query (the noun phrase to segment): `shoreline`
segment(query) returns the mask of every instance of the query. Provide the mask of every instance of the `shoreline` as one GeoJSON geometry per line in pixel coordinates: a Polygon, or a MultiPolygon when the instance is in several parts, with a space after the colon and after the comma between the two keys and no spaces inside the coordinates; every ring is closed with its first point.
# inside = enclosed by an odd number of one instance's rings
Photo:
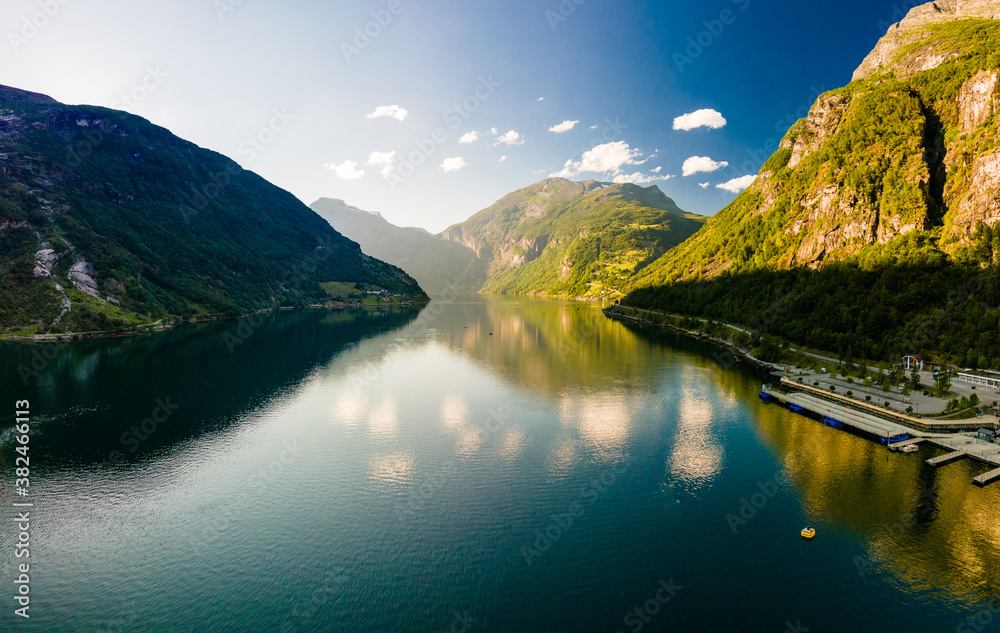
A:
{"type": "Polygon", "coordinates": [[[602,309],[602,313],[608,318],[632,321],[646,325],[667,329],[695,339],[711,343],[727,350],[733,354],[737,362],[744,361],[750,363],[758,370],[771,374],[782,371],[781,366],[758,359],[729,341],[713,337],[703,332],[687,330],[671,324],[644,319],[638,316],[623,314],[614,309],[620,306],[617,305],[602,309]]]}
{"type": "Polygon", "coordinates": [[[396,304],[380,304],[368,306],[362,303],[350,303],[339,302],[333,305],[316,304],[300,307],[286,306],[237,315],[216,315],[183,319],[179,318],[167,323],[155,323],[138,327],[134,330],[83,332],[70,332],[47,334],[24,335],[26,336],[0,334],[0,342],[23,343],[61,343],[88,340],[117,339],[168,331],[180,325],[242,320],[256,315],[303,310],[319,310],[336,311],[340,310],[391,307],[396,308],[415,307],[423,304],[415,302],[403,302],[396,304]]]}

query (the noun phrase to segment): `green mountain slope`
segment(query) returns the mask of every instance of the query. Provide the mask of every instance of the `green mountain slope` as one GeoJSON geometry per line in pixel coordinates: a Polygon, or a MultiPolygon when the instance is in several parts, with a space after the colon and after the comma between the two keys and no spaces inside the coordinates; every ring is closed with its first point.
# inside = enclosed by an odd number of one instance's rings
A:
{"type": "Polygon", "coordinates": [[[160,320],[238,314],[269,307],[308,304],[331,298],[321,285],[375,289],[423,297],[417,284],[400,270],[362,254],[358,245],[340,235],[291,195],[218,154],[200,148],[137,116],[98,107],[61,105],[48,97],[0,86],[0,331],[24,333],[121,330],[160,320]]]}
{"type": "Polygon", "coordinates": [[[422,229],[398,227],[388,222],[380,215],[352,207],[340,200],[324,198],[309,206],[331,224],[338,232],[359,243],[365,253],[399,267],[415,279],[426,292],[435,296],[449,291],[461,294],[476,293],[482,286],[486,277],[485,268],[475,252],[462,245],[442,239],[422,229]]]}
{"type": "Polygon", "coordinates": [[[1000,255],[1000,132],[998,128],[1000,61],[1000,21],[1000,5],[1000,1],[950,1],[916,7],[902,24],[894,26],[856,73],[852,84],[819,97],[808,117],[792,127],[753,185],[712,219],[698,234],[647,268],[634,282],[625,303],[754,324],[796,342],[871,358],[892,358],[902,352],[935,353],[970,365],[1000,366],[999,295],[996,270],[1000,255]]]}
{"type": "Polygon", "coordinates": [[[490,207],[442,233],[442,237],[460,243],[476,252],[487,267],[488,278],[482,292],[500,294],[536,294],[590,298],[618,295],[621,287],[636,272],[697,231],[704,218],[684,212],[655,186],[645,188],[630,184],[614,184],[589,181],[578,183],[558,178],[551,178],[508,195],[490,207]]]}

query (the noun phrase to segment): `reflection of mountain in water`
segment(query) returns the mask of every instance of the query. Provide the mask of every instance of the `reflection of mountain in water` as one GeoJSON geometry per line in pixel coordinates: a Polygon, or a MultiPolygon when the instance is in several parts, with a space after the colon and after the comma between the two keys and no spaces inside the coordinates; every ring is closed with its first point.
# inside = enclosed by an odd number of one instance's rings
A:
{"type": "Polygon", "coordinates": [[[876,442],[828,428],[809,418],[791,414],[780,406],[767,405],[757,418],[761,438],[776,451],[783,468],[801,491],[812,520],[849,529],[858,534],[864,543],[852,564],[867,573],[889,573],[916,589],[929,590],[952,587],[955,594],[967,594],[972,601],[1000,595],[1000,561],[996,557],[1000,547],[1000,486],[981,489],[971,484],[972,477],[986,467],[968,461],[938,469],[926,465],[927,449],[912,456],[890,453],[876,442]]]}
{"type": "Polygon", "coordinates": [[[272,314],[239,321],[228,321],[180,327],[166,332],[115,340],[82,341],[63,345],[0,344],[0,383],[16,387],[18,398],[30,399],[35,423],[31,449],[44,453],[45,466],[56,466],[61,461],[105,462],[113,451],[123,452],[125,460],[231,424],[250,412],[293,388],[314,370],[353,343],[406,324],[416,314],[412,311],[394,313],[301,311],[272,314]],[[155,413],[159,401],[178,408],[131,452],[131,427],[136,426],[143,438],[141,423],[155,413]],[[33,366],[41,370],[24,385],[17,367],[33,366]],[[41,365],[44,353],[54,358],[41,365]],[[121,440],[129,432],[129,444],[121,440]]]}

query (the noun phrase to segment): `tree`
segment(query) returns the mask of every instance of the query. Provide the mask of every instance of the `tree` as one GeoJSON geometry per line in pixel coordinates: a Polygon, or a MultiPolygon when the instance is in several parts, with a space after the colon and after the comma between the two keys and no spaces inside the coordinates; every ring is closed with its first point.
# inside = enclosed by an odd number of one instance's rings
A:
{"type": "Polygon", "coordinates": [[[912,406],[908,406],[906,409],[906,413],[908,414],[912,414],[913,412],[913,408],[912,406]]]}
{"type": "Polygon", "coordinates": [[[864,361],[860,361],[859,364],[858,376],[863,379],[868,378],[868,368],[864,361]]]}
{"type": "Polygon", "coordinates": [[[901,393],[904,396],[909,396],[911,393],[911,389],[909,384],[904,384],[901,393]]]}
{"type": "Polygon", "coordinates": [[[913,389],[920,390],[921,386],[919,373],[915,367],[911,372],[910,379],[913,389]]]}
{"type": "Polygon", "coordinates": [[[935,380],[936,386],[936,394],[940,397],[944,397],[950,393],[951,385],[950,377],[948,371],[942,368],[939,372],[935,380]]]}

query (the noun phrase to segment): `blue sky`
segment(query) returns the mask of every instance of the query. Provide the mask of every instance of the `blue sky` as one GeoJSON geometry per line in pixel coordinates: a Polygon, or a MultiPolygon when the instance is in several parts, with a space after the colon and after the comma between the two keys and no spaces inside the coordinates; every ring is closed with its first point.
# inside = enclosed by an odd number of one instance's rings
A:
{"type": "Polygon", "coordinates": [[[657,185],[687,211],[712,215],[734,199],[742,178],[754,175],[793,121],[806,113],[818,93],[844,85],[887,26],[915,3],[847,0],[835,4],[780,0],[635,1],[573,0],[370,0],[327,2],[294,0],[5,0],[0,23],[7,40],[0,48],[0,83],[49,94],[60,101],[117,107],[144,117],[187,139],[228,156],[309,203],[320,197],[335,197],[366,210],[379,211],[392,223],[439,231],[485,207],[507,193],[558,173],[574,179],[624,180],[657,185]],[[695,112],[690,119],[693,129],[675,129],[675,119],[695,112]]]}

